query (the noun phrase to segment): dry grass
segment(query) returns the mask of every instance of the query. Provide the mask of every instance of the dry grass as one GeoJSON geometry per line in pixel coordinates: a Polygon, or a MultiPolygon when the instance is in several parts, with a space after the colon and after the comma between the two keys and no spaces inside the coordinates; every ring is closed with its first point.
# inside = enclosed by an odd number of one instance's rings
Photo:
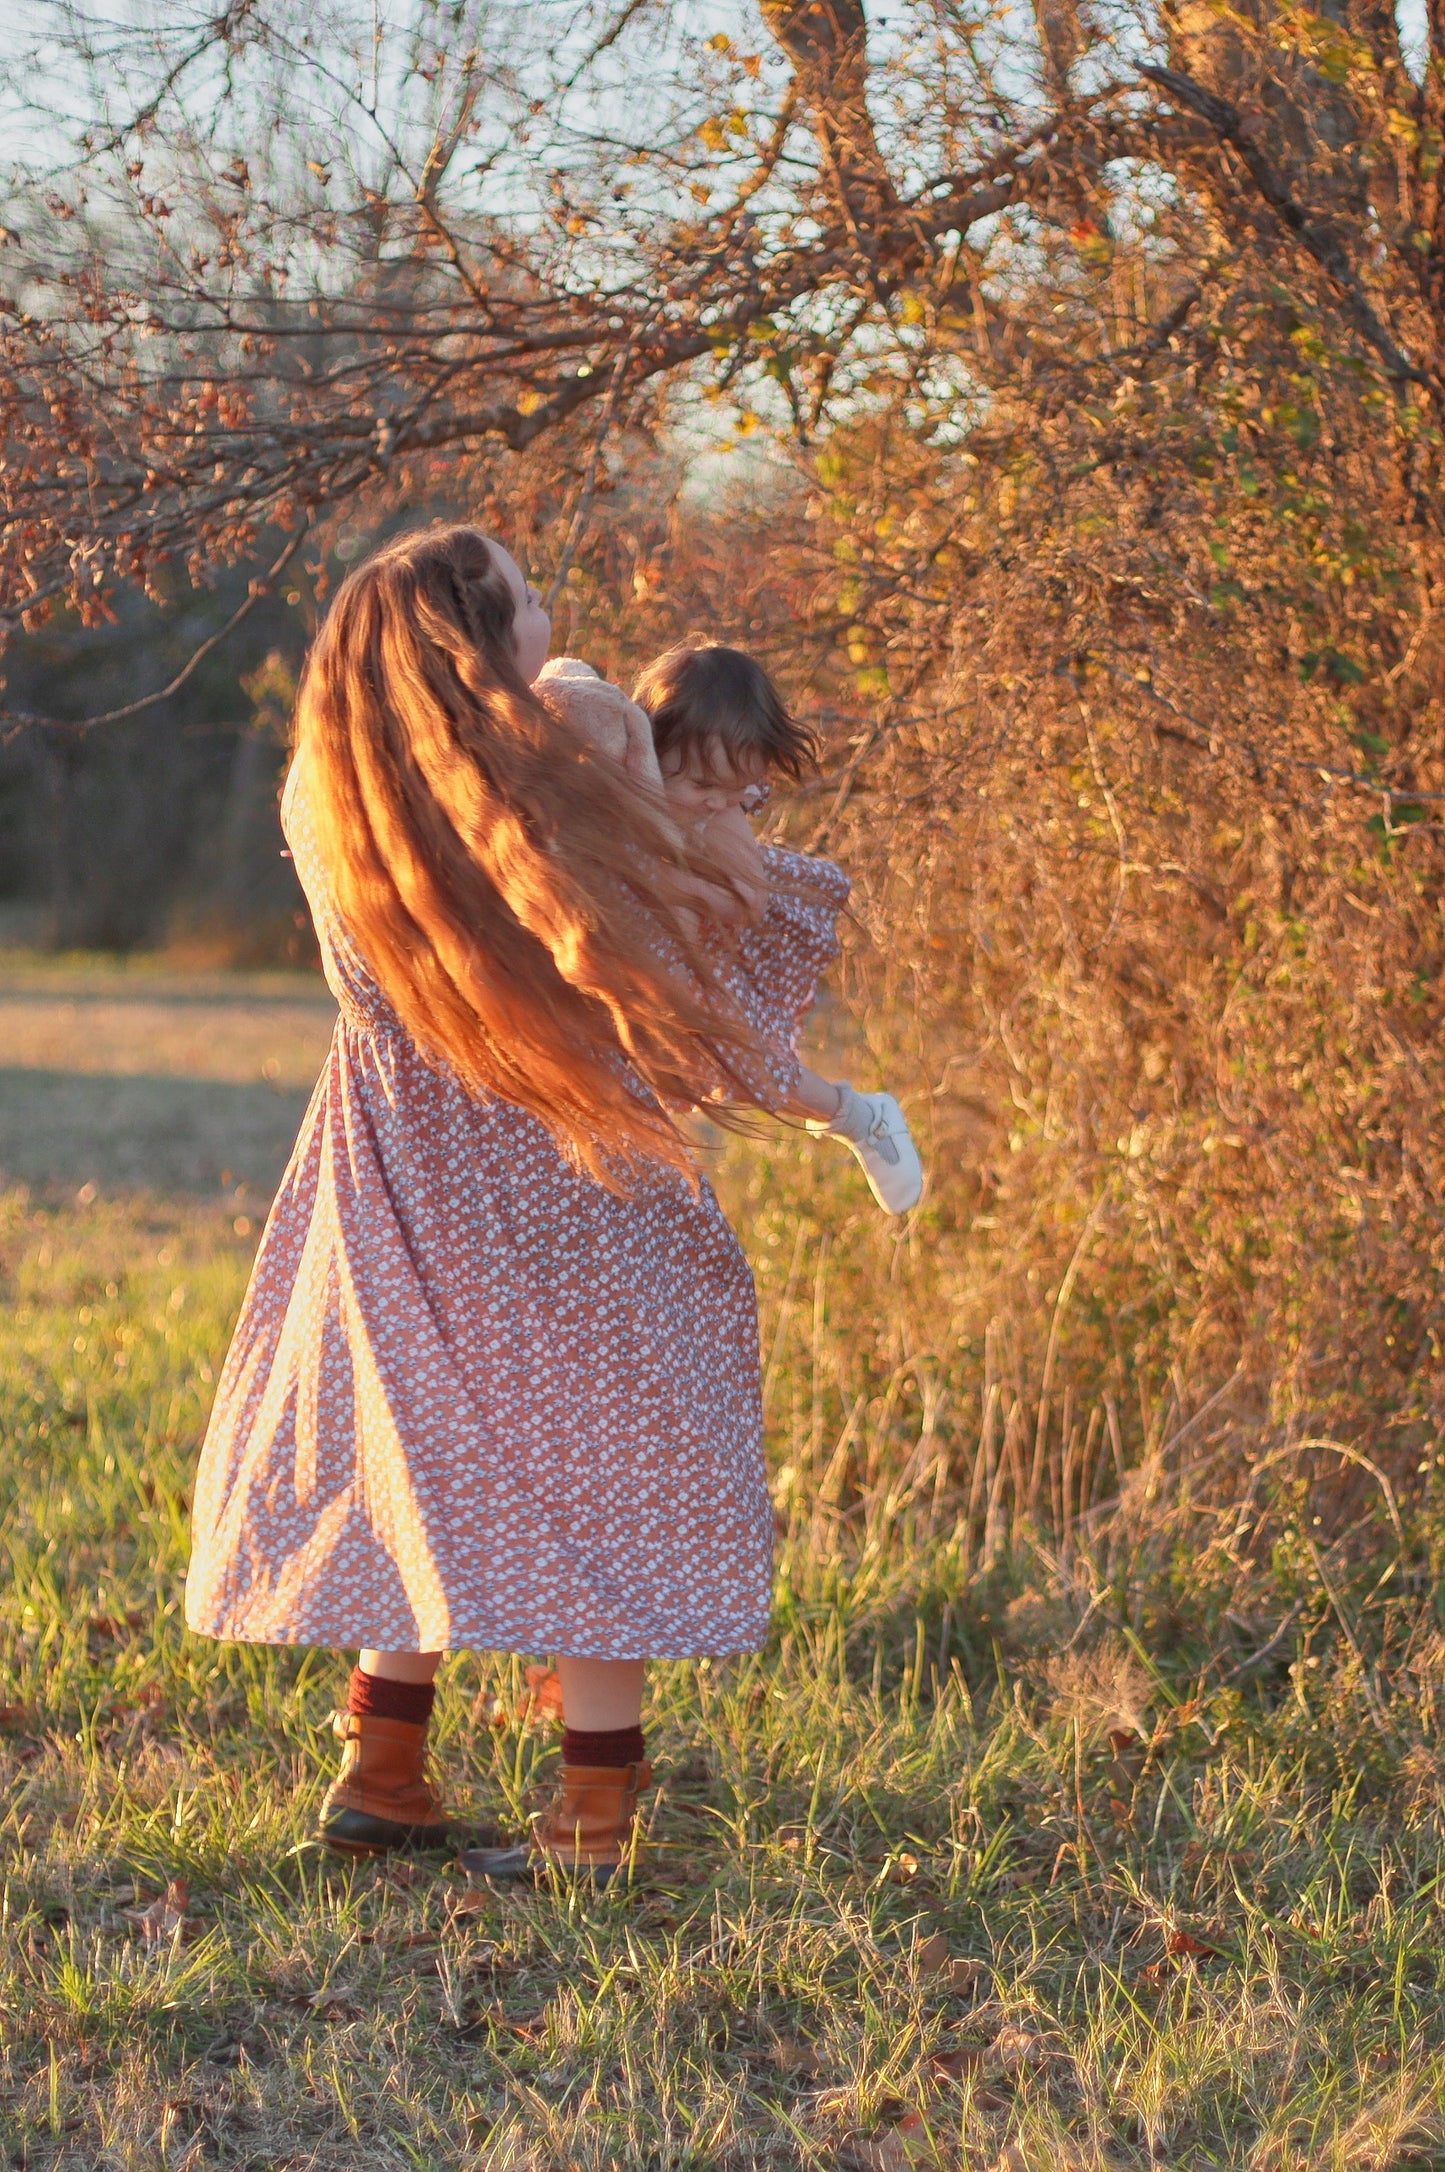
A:
{"type": "MultiPolygon", "coordinates": [[[[319,1857],[306,1834],[331,1753],[324,1725],[343,1673],[339,1656],[211,1646],[182,1631],[179,1606],[193,1452],[252,1250],[230,1199],[49,1199],[12,1188],[0,1210],[0,1495],[13,1577],[0,1610],[4,1888],[0,1954],[0,2146],[29,2172],[222,2165],[355,2172],[371,2168],[960,2167],[1016,2172],[1072,2167],[1420,2168],[1445,2165],[1444,1764],[1437,1747],[1442,1650],[1429,1577],[1432,1521],[1368,1524],[1328,1550],[1287,1488],[1270,1497],[1270,1545],[1184,1501],[1167,1459],[1048,1548],[1006,1492],[989,1506],[990,1390],[927,1284],[928,1224],[903,1238],[875,1218],[844,1159],[786,1135],[728,1146],[719,1179],[759,1269],[782,1540],[775,1640],[762,1661],[657,1669],[649,1720],[660,1776],[646,1881],[632,1895],[474,1893],[445,1865],[402,1876],[319,1857]],[[148,1946],[133,1917],[179,1877],[190,1889],[185,1928],[148,1946]]],[[[451,1663],[440,1698],[439,1755],[455,1809],[481,1827],[516,1828],[555,1754],[552,1738],[520,1724],[520,1659],[476,1654],[451,1663]]]]}

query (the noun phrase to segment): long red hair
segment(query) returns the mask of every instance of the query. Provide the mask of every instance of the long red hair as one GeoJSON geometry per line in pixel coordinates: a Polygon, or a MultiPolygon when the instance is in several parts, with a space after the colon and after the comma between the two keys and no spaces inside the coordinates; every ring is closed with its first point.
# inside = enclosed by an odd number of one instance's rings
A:
{"type": "Polygon", "coordinates": [[[355,568],[338,592],[305,665],[297,710],[297,744],[337,910],[358,950],[420,1050],[472,1088],[522,1106],[544,1122],[568,1157],[613,1189],[628,1190],[641,1160],[661,1160],[692,1173],[691,1154],[669,1110],[738,1079],[753,1037],[696,948],[684,903],[688,875],[715,875],[626,771],[547,709],[518,672],[512,640],[515,599],[482,533],[463,525],[403,536],[355,568]]]}

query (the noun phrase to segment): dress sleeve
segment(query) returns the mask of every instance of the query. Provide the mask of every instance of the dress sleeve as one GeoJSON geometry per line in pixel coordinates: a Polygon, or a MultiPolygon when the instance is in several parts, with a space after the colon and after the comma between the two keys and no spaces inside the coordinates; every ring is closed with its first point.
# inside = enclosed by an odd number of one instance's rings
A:
{"type": "MultiPolygon", "coordinates": [[[[763,1055],[740,1065],[750,1100],[765,1109],[779,1109],[792,1098],[801,1068],[795,1046],[803,1021],[815,1002],[818,980],[838,955],[837,920],[847,902],[851,885],[844,871],[832,861],[764,845],[762,855],[772,894],[764,919],[752,928],[706,927],[701,940],[722,986],[734,997],[762,1046],[763,1055]]],[[[736,1099],[736,1087],[715,1087],[718,1098],[736,1099]]]]}

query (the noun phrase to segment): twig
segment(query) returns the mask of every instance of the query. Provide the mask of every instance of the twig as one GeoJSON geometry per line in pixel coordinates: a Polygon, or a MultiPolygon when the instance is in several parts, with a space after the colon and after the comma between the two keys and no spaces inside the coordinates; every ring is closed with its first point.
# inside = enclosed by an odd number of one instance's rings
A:
{"type": "Polygon", "coordinates": [[[1263,1662],[1277,1649],[1303,1611],[1303,1603],[1297,1601],[1269,1639],[1252,1654],[1233,1668],[1221,1678],[1221,1686],[1228,1686],[1263,1662]]]}
{"type": "Polygon", "coordinates": [[[270,593],[310,530],[309,515],[265,574],[251,581],[246,598],[229,619],[196,649],[181,670],[161,689],[115,709],[78,720],[61,719],[22,712],[0,711],[0,725],[8,726],[7,741],[23,730],[36,729],[78,732],[124,720],[172,698],[190,679],[207,656],[226,641],[264,595],[270,593]]]}
{"type": "Polygon", "coordinates": [[[1239,109],[1208,90],[1181,71],[1158,65],[1143,65],[1139,72],[1205,121],[1239,156],[1264,200],[1290,232],[1294,233],[1343,295],[1347,316],[1383,361],[1388,376],[1430,389],[1433,380],[1401,351],[1375,313],[1337,235],[1329,225],[1312,217],[1294,198],[1264,158],[1239,109]]]}
{"type": "Polygon", "coordinates": [[[544,608],[550,614],[569,573],[593,503],[599,466],[606,438],[610,432],[625,371],[637,344],[641,328],[637,328],[617,357],[595,435],[584,480],[557,567],[544,599],[544,608]]]}

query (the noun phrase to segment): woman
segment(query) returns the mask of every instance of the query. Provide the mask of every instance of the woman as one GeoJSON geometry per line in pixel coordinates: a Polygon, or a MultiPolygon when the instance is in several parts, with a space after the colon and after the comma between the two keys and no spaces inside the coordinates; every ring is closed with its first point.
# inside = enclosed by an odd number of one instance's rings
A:
{"type": "Polygon", "coordinates": [[[757,1650],[768,1627],[773,1522],[763,1463],[755,1297],[746,1263],[670,1112],[711,1094],[782,1107],[797,1069],[786,1040],[830,957],[846,881],[825,862],[799,862],[754,929],[699,928],[698,908],[729,917],[728,883],[670,823],[660,797],[533,691],[550,638],[545,613],[506,552],[469,527],[407,535],[356,569],[339,592],[305,667],[283,817],[340,1012],[332,1049],[264,1233],[200,1459],[186,1615],[192,1627],[219,1638],[363,1648],[337,1728],[346,1752],[321,1814],[321,1838],[353,1853],[450,1844],[422,1759],[442,1652],[467,1647],[557,1653],[566,1720],[559,1791],[529,1857],[607,1876],[627,1855],[639,1791],[650,1779],[640,1721],[645,1660],[757,1650]]]}

